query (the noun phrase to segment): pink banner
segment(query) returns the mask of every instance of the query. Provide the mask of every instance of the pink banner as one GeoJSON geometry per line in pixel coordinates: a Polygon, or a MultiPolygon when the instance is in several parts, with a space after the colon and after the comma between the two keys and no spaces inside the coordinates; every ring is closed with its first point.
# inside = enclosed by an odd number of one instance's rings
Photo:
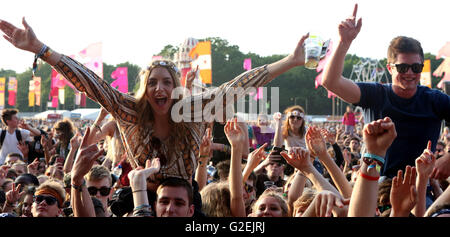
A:
{"type": "Polygon", "coordinates": [[[127,71],[128,73],[127,67],[119,67],[114,71],[112,72],[111,77],[113,79],[115,79],[111,84],[112,87],[117,88],[118,86],[118,90],[121,92],[126,93],[128,92],[128,78],[127,71]]]}
{"type": "Polygon", "coordinates": [[[245,60],[244,58],[243,67],[246,71],[248,71],[252,69],[252,67],[251,58],[246,58],[245,60]]]}

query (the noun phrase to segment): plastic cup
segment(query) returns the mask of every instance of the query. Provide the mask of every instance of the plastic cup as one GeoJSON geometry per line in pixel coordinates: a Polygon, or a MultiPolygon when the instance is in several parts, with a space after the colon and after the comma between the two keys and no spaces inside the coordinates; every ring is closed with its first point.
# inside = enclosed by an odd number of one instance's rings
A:
{"type": "Polygon", "coordinates": [[[316,69],[319,63],[322,50],[323,43],[321,39],[317,36],[312,35],[310,36],[305,41],[305,67],[309,69],[316,69]]]}

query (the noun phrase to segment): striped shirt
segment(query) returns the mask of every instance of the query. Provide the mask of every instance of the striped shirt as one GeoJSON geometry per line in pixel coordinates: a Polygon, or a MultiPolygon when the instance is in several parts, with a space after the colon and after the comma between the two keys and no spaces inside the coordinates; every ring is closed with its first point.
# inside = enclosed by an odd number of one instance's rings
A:
{"type": "MultiPolygon", "coordinates": [[[[157,154],[152,144],[152,135],[154,131],[151,125],[143,128],[137,125],[138,116],[135,98],[119,91],[112,87],[105,81],[80,63],[69,57],[63,55],[61,59],[54,68],[70,82],[81,92],[84,92],[91,99],[95,101],[105,108],[114,118],[116,122],[126,150],[128,160],[132,167],[142,166],[145,167],[146,160],[155,158],[157,154]]],[[[189,134],[181,141],[176,141],[177,144],[167,144],[163,141],[160,150],[167,156],[167,163],[161,165],[159,173],[149,179],[153,181],[160,181],[169,177],[176,177],[190,180],[196,168],[200,144],[206,129],[206,123],[202,122],[183,122],[189,134]],[[169,157],[169,147],[171,150],[171,157],[169,157]]],[[[193,112],[195,102],[199,100],[203,108],[214,98],[225,98],[227,92],[232,92],[232,89],[240,87],[244,89],[252,87],[261,87],[270,82],[268,75],[267,64],[249,71],[244,72],[232,80],[223,84],[219,87],[206,91],[202,93],[183,98],[181,103],[189,103],[193,112]]],[[[242,96],[246,93],[243,92],[237,96],[242,96]]]]}

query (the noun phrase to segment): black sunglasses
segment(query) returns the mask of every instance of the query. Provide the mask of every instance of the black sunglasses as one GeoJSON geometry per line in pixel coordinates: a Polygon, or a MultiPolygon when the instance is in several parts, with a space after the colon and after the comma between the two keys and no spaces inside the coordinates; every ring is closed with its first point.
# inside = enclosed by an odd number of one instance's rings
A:
{"type": "Polygon", "coordinates": [[[99,190],[101,195],[102,196],[108,196],[110,192],[111,188],[109,187],[104,186],[98,189],[98,188],[92,186],[87,188],[89,193],[91,196],[95,196],[99,190]]]}
{"type": "Polygon", "coordinates": [[[38,204],[40,204],[44,199],[46,203],[46,204],[50,206],[56,203],[57,201],[57,199],[55,197],[49,196],[38,195],[34,197],[34,202],[38,204]]]}
{"type": "Polygon", "coordinates": [[[423,69],[424,65],[424,64],[417,63],[411,64],[401,63],[403,64],[391,64],[391,66],[395,66],[397,71],[400,73],[405,73],[407,72],[409,68],[411,68],[413,73],[421,73],[423,69]]]}
{"type": "Polygon", "coordinates": [[[297,120],[301,120],[303,118],[299,116],[293,116],[293,115],[288,118],[292,119],[297,118],[297,120]]]}

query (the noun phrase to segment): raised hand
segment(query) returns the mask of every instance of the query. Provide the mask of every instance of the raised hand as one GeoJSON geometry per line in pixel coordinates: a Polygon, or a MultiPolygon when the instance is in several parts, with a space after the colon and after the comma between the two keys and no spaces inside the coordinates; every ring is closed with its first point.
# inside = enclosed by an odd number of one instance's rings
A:
{"type": "Polygon", "coordinates": [[[317,217],[331,217],[332,215],[333,209],[338,208],[343,208],[344,206],[349,204],[349,199],[344,199],[340,196],[332,192],[327,190],[322,191],[316,195],[315,200],[315,212],[317,217]]]}
{"type": "Polygon", "coordinates": [[[37,176],[37,172],[38,168],[40,161],[39,163],[39,158],[36,158],[34,161],[27,166],[28,173],[32,174],[36,176],[37,176]]]}
{"type": "Polygon", "coordinates": [[[0,19],[0,30],[4,33],[3,37],[16,47],[20,49],[32,52],[36,54],[41,50],[43,44],[38,40],[34,32],[30,26],[26,23],[25,17],[23,17],[22,22],[24,29],[20,29],[16,27],[10,23],[0,19]]]}
{"type": "Polygon", "coordinates": [[[17,146],[17,147],[22,153],[24,157],[28,157],[29,152],[29,148],[28,144],[22,141],[20,141],[18,145],[17,146]]]}
{"type": "Polygon", "coordinates": [[[312,127],[309,127],[305,137],[306,137],[306,143],[308,148],[314,156],[318,156],[319,154],[323,154],[327,152],[325,141],[323,137],[319,128],[315,126],[310,126],[312,127]]]}
{"type": "Polygon", "coordinates": [[[296,48],[293,53],[289,55],[289,58],[292,63],[296,66],[301,66],[305,64],[305,59],[304,44],[305,40],[309,37],[309,33],[308,33],[301,38],[296,47],[296,48]]]}
{"type": "Polygon", "coordinates": [[[237,118],[235,118],[228,121],[227,122],[224,128],[224,131],[232,147],[237,148],[237,147],[241,147],[243,142],[249,142],[245,140],[245,135],[244,133],[240,127],[237,122],[237,118]]]}
{"type": "Polygon", "coordinates": [[[72,168],[72,178],[76,183],[82,185],[79,181],[83,180],[84,175],[88,173],[96,161],[103,153],[104,149],[99,150],[97,144],[88,144],[87,141],[90,134],[90,128],[88,127],[82,141],[74,164],[72,168]]]}
{"type": "Polygon", "coordinates": [[[267,156],[265,152],[265,148],[266,148],[268,144],[266,143],[260,147],[251,152],[248,156],[247,161],[247,166],[250,167],[251,170],[255,169],[261,161],[262,160],[266,158],[267,156]]]}
{"type": "Polygon", "coordinates": [[[284,151],[280,153],[283,158],[287,161],[287,163],[301,171],[309,167],[312,167],[312,163],[310,157],[310,152],[306,150],[299,147],[294,147],[289,150],[289,154],[288,154],[284,151]]]}
{"type": "Polygon", "coordinates": [[[19,122],[18,127],[23,129],[27,129],[28,131],[28,124],[26,124],[24,120],[20,119],[22,120],[19,120],[19,122]]]}
{"type": "Polygon", "coordinates": [[[356,18],[358,6],[356,3],[355,5],[352,16],[341,22],[338,27],[339,31],[340,41],[347,44],[351,44],[351,43],[356,37],[360,31],[362,25],[362,21],[361,17],[356,23],[356,18]]]}
{"type": "Polygon", "coordinates": [[[202,139],[202,143],[200,145],[200,156],[210,156],[212,140],[211,141],[212,137],[211,130],[210,128],[207,128],[205,134],[202,139]]]}
{"type": "Polygon", "coordinates": [[[431,141],[429,141],[427,147],[424,151],[415,161],[417,172],[419,176],[426,177],[428,178],[431,174],[433,170],[436,161],[436,157],[434,155],[431,150],[431,141]]]}
{"type": "Polygon", "coordinates": [[[130,181],[130,187],[131,187],[133,191],[140,190],[147,190],[147,178],[156,173],[159,172],[160,168],[161,167],[159,158],[154,158],[154,159],[146,161],[146,165],[145,169],[141,167],[139,167],[133,170],[128,173],[128,177],[130,181]]]}
{"type": "Polygon", "coordinates": [[[399,170],[397,176],[393,178],[392,182],[392,186],[390,196],[390,200],[392,207],[391,217],[407,217],[416,204],[417,200],[417,192],[415,187],[416,175],[416,171],[415,167],[407,166],[404,177],[402,170],[399,170]]]}
{"type": "Polygon", "coordinates": [[[186,87],[190,89],[192,86],[194,80],[195,80],[199,67],[198,64],[195,70],[193,69],[187,73],[186,78],[186,87]]]}
{"type": "Polygon", "coordinates": [[[70,141],[71,149],[75,149],[75,150],[79,148],[81,141],[82,140],[81,135],[79,131],[77,131],[77,133],[72,137],[70,141]]]}
{"type": "Polygon", "coordinates": [[[336,135],[335,131],[334,133],[326,129],[321,129],[321,132],[325,139],[325,141],[331,144],[335,144],[336,142],[336,135]]]}
{"type": "Polygon", "coordinates": [[[387,150],[397,136],[394,123],[393,124],[392,120],[388,117],[383,118],[365,125],[363,131],[364,142],[365,142],[368,152],[379,156],[384,157],[387,150]]]}
{"type": "Polygon", "coordinates": [[[276,123],[280,123],[281,122],[282,114],[280,112],[276,112],[275,114],[274,112],[273,119],[274,119],[276,123]]]}
{"type": "Polygon", "coordinates": [[[13,186],[11,190],[6,193],[6,202],[10,204],[15,204],[25,193],[25,191],[20,192],[20,190],[22,186],[22,184],[19,184],[17,187],[15,183],[13,183],[13,186]]]}

